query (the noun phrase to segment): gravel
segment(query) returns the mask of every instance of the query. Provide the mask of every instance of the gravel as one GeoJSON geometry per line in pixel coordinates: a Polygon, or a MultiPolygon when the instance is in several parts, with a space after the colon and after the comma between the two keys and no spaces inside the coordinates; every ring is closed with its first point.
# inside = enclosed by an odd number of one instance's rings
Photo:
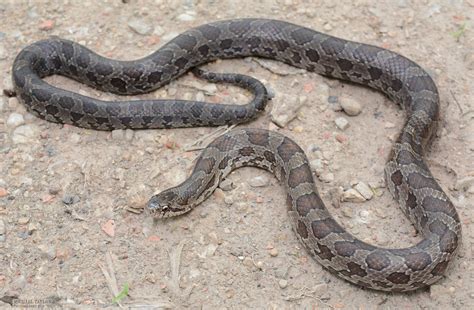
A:
{"type": "Polygon", "coordinates": [[[354,99],[350,97],[345,97],[345,96],[340,98],[340,104],[343,110],[347,115],[352,116],[356,116],[360,114],[362,110],[362,108],[360,104],[354,99]]]}
{"type": "Polygon", "coordinates": [[[349,123],[347,119],[343,117],[339,117],[337,118],[336,118],[334,122],[335,122],[336,126],[341,130],[345,130],[349,127],[349,123]]]}
{"type": "Polygon", "coordinates": [[[271,119],[273,123],[280,127],[284,127],[297,116],[299,109],[305,104],[307,100],[307,96],[302,96],[294,97],[283,94],[284,95],[277,95],[274,101],[273,107],[271,113],[271,119]]]}
{"type": "Polygon", "coordinates": [[[356,190],[352,188],[349,189],[344,191],[342,197],[342,201],[347,202],[362,202],[366,201],[366,198],[363,196],[356,190]]]}
{"type": "Polygon", "coordinates": [[[15,128],[25,123],[25,121],[22,114],[16,113],[11,113],[8,118],[7,121],[7,126],[12,127],[10,128],[15,128]]]}
{"type": "Polygon", "coordinates": [[[249,182],[250,186],[255,187],[265,187],[269,185],[270,180],[267,176],[263,175],[259,175],[261,176],[257,176],[250,179],[249,182]]]}
{"type": "Polygon", "coordinates": [[[13,131],[12,138],[12,142],[15,144],[23,144],[30,143],[35,139],[36,139],[39,134],[39,129],[34,125],[23,125],[18,127],[13,131]]]}

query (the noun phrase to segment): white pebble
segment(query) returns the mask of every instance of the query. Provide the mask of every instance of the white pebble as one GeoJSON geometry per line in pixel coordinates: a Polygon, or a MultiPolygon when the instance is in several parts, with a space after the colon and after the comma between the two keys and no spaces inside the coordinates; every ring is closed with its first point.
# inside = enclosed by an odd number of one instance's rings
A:
{"type": "Polygon", "coordinates": [[[14,144],[27,143],[31,142],[36,136],[38,132],[39,131],[37,127],[30,125],[24,125],[17,127],[13,132],[12,136],[12,140],[14,144]]]}
{"type": "Polygon", "coordinates": [[[281,288],[283,289],[287,287],[288,283],[288,281],[284,279],[280,279],[278,283],[280,287],[281,288]]]}
{"type": "Polygon", "coordinates": [[[185,13],[178,15],[177,19],[180,21],[191,21],[195,20],[195,13],[193,12],[188,12],[186,13],[185,13]]]}
{"type": "Polygon", "coordinates": [[[11,113],[8,118],[7,121],[7,126],[13,128],[15,128],[25,123],[23,115],[22,115],[18,113],[11,113]]]}
{"type": "Polygon", "coordinates": [[[276,101],[272,108],[271,115],[271,121],[280,127],[284,127],[292,120],[296,117],[299,109],[304,105],[307,100],[307,96],[301,96],[296,98],[291,96],[286,95],[278,96],[274,99],[276,101]]]}
{"type": "Polygon", "coordinates": [[[327,172],[320,174],[318,178],[323,182],[326,183],[332,183],[330,182],[334,181],[334,174],[330,172],[327,172]]]}
{"type": "Polygon", "coordinates": [[[350,97],[340,97],[340,103],[342,108],[347,115],[351,116],[355,116],[361,113],[362,109],[359,103],[352,98],[350,97]]]}
{"type": "Polygon", "coordinates": [[[339,129],[344,130],[348,128],[349,127],[349,123],[347,119],[343,117],[337,117],[334,122],[339,129]]]}
{"type": "Polygon", "coordinates": [[[322,160],[318,158],[319,159],[315,159],[310,162],[310,165],[313,171],[318,175],[320,175],[323,171],[323,165],[322,160]]]}
{"type": "Polygon", "coordinates": [[[233,182],[229,179],[224,179],[224,180],[220,182],[219,187],[220,188],[224,191],[229,191],[233,189],[233,182]]]}
{"type": "Polygon", "coordinates": [[[366,200],[359,192],[354,189],[351,188],[343,192],[342,197],[342,201],[349,202],[363,202],[366,200]]]}
{"type": "Polygon", "coordinates": [[[358,182],[354,188],[367,200],[368,200],[372,199],[373,195],[373,191],[371,189],[366,183],[362,182],[358,182]]]}
{"type": "Polygon", "coordinates": [[[258,176],[251,179],[249,181],[250,186],[255,187],[263,187],[268,186],[269,182],[269,178],[263,175],[259,176],[258,176]]]}
{"type": "Polygon", "coordinates": [[[149,24],[144,22],[143,19],[139,18],[131,18],[128,23],[128,25],[132,30],[141,35],[147,35],[153,32],[153,26],[152,26],[149,24]]]}

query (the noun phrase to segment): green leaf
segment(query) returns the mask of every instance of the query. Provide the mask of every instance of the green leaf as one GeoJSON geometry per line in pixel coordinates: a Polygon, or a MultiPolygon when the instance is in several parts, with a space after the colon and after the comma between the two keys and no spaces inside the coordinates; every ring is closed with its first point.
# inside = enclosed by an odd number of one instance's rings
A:
{"type": "Polygon", "coordinates": [[[114,297],[112,301],[113,303],[117,303],[119,302],[128,295],[129,290],[129,286],[128,283],[125,283],[122,290],[121,291],[118,295],[114,297]]]}

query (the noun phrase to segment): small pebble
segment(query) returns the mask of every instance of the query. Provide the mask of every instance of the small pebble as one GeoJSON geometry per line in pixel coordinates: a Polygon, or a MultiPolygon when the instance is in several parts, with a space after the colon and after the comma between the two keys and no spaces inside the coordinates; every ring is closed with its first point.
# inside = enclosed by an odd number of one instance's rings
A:
{"type": "Polygon", "coordinates": [[[373,191],[371,189],[366,183],[362,182],[358,182],[354,188],[367,200],[368,200],[372,199],[373,195],[373,191]]]}
{"type": "Polygon", "coordinates": [[[274,257],[278,256],[279,253],[277,249],[276,248],[272,248],[269,252],[270,256],[274,257]]]}
{"type": "Polygon", "coordinates": [[[390,122],[385,122],[384,126],[386,129],[390,129],[395,127],[395,124],[390,122]]]}
{"type": "Polygon", "coordinates": [[[29,222],[30,218],[26,217],[20,217],[18,220],[18,224],[23,225],[27,224],[29,222]]]}
{"type": "Polygon", "coordinates": [[[224,199],[224,203],[228,205],[232,205],[234,202],[233,198],[230,196],[226,196],[224,199]]]}
{"type": "Polygon", "coordinates": [[[12,136],[12,140],[14,144],[23,144],[28,143],[35,139],[37,134],[38,134],[38,129],[36,126],[30,125],[22,125],[14,129],[12,136]]]}
{"type": "Polygon", "coordinates": [[[147,35],[152,33],[153,31],[153,26],[145,22],[144,22],[142,18],[132,17],[128,22],[128,26],[135,32],[141,35],[147,35]]]}
{"type": "Polygon", "coordinates": [[[349,202],[363,202],[366,200],[359,192],[352,188],[343,192],[342,197],[342,201],[349,202]]]}
{"type": "Polygon", "coordinates": [[[5,197],[8,195],[8,192],[6,188],[0,187],[0,198],[5,197]]]}
{"type": "Polygon", "coordinates": [[[19,126],[24,124],[25,122],[23,115],[18,113],[11,113],[8,118],[7,121],[7,126],[13,128],[15,128],[19,126]]]}
{"type": "Polygon", "coordinates": [[[322,160],[318,158],[319,159],[312,160],[310,163],[310,165],[312,169],[316,174],[317,175],[321,175],[319,174],[323,173],[323,165],[322,160]]]}
{"type": "Polygon", "coordinates": [[[178,15],[177,19],[180,21],[191,21],[195,20],[195,12],[191,11],[189,12],[188,12],[178,15]]]}
{"type": "Polygon", "coordinates": [[[40,250],[44,257],[49,258],[47,259],[54,260],[56,257],[56,247],[53,245],[40,244],[39,246],[38,244],[38,249],[40,250]]]}
{"type": "Polygon", "coordinates": [[[224,180],[220,182],[219,187],[220,188],[224,191],[229,191],[233,189],[233,182],[229,179],[224,179],[224,180]]]}
{"type": "Polygon", "coordinates": [[[46,20],[39,24],[39,29],[45,31],[51,30],[53,29],[55,25],[55,21],[53,20],[46,20]]]}
{"type": "Polygon", "coordinates": [[[318,177],[321,181],[325,183],[329,183],[333,182],[335,178],[333,173],[331,172],[323,172],[325,173],[321,173],[318,177]]]}
{"type": "Polygon", "coordinates": [[[270,114],[271,114],[271,119],[273,123],[280,127],[284,127],[292,120],[296,117],[299,109],[304,105],[307,100],[307,96],[300,96],[296,98],[291,96],[286,95],[282,95],[275,98],[275,103],[270,114]]]}
{"type": "Polygon", "coordinates": [[[79,202],[80,201],[80,197],[76,195],[65,194],[62,199],[62,202],[67,205],[71,205],[79,202]]]}
{"type": "Polygon", "coordinates": [[[261,176],[257,176],[249,180],[249,182],[250,186],[255,187],[263,187],[268,186],[269,182],[269,178],[268,177],[264,175],[259,175],[261,176]]]}
{"type": "Polygon", "coordinates": [[[326,31],[331,31],[332,30],[332,26],[328,23],[326,23],[325,25],[324,23],[323,29],[326,31]]]}
{"type": "Polygon", "coordinates": [[[341,97],[340,103],[343,110],[347,115],[351,116],[355,116],[361,113],[362,109],[359,103],[352,98],[350,97],[341,97]]]}
{"type": "Polygon", "coordinates": [[[253,267],[254,265],[252,259],[250,257],[246,257],[243,259],[243,263],[242,261],[243,265],[244,265],[248,267],[253,267]]]}
{"type": "Polygon", "coordinates": [[[280,279],[278,283],[280,288],[283,289],[287,287],[288,285],[288,281],[284,279],[280,279]]]}
{"type": "Polygon", "coordinates": [[[334,122],[339,129],[344,130],[348,128],[349,127],[349,123],[347,119],[343,117],[337,117],[334,122]]]}

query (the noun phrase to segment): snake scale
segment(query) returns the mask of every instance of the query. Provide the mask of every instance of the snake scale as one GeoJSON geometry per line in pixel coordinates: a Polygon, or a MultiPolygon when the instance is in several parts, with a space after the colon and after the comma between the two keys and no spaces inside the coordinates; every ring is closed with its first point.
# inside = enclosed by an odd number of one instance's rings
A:
{"type": "Polygon", "coordinates": [[[433,177],[423,159],[424,151],[433,135],[439,114],[439,98],[437,88],[428,74],[414,62],[396,53],[370,45],[343,40],[283,21],[260,19],[236,19],[205,24],[182,33],[151,55],[135,61],[117,61],[102,57],[76,43],[56,38],[36,42],[21,51],[14,62],[12,73],[16,93],[31,112],[50,121],[103,130],[122,128],[161,128],[195,126],[208,126],[245,122],[264,109],[266,98],[265,87],[252,78],[244,76],[207,73],[195,69],[195,73],[211,80],[228,82],[250,89],[256,95],[249,105],[225,105],[175,100],[151,100],[112,102],[101,101],[53,87],[41,79],[46,76],[59,73],[99,89],[119,94],[140,94],[156,89],[199,65],[216,59],[255,56],[269,58],[330,77],[358,83],[380,91],[406,110],[407,120],[393,148],[385,169],[386,184],[406,215],[423,237],[419,243],[410,247],[398,249],[381,248],[360,241],[339,225],[329,213],[318,194],[307,158],[301,148],[289,138],[275,132],[255,129],[233,130],[216,139],[202,152],[190,177],[179,186],[161,192],[150,199],[147,210],[157,218],[173,216],[187,212],[208,197],[231,170],[243,166],[256,166],[270,171],[284,184],[287,194],[288,211],[296,235],[313,257],[331,272],[355,284],[372,289],[397,292],[409,291],[428,286],[442,278],[461,241],[461,224],[454,206],[433,177]]]}

